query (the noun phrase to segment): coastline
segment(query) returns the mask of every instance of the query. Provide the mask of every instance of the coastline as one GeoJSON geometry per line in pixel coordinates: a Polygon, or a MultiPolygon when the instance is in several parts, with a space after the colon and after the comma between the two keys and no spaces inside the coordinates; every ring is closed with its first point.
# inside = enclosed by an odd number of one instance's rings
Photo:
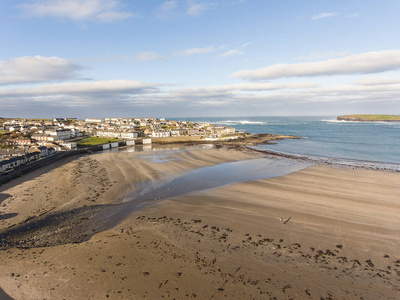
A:
{"type": "Polygon", "coordinates": [[[246,149],[275,157],[279,157],[291,159],[308,162],[319,165],[326,165],[334,167],[345,168],[358,168],[360,169],[371,170],[389,172],[400,172],[400,164],[386,162],[372,161],[339,158],[321,157],[308,155],[294,154],[285,153],[266,149],[259,149],[255,147],[245,146],[246,149]]]}
{"type": "MultiPolygon", "coordinates": [[[[10,248],[0,251],[0,259],[3,269],[0,279],[1,288],[14,299],[55,298],[112,298],[132,299],[169,297],[184,298],[238,298],[249,297],[257,299],[290,297],[304,299],[336,298],[395,299],[399,291],[400,262],[397,251],[400,239],[397,233],[400,204],[397,198],[399,174],[394,173],[316,165],[284,176],[237,183],[167,199],[133,212],[120,224],[110,229],[95,234],[89,240],[79,243],[27,249],[10,248]]],[[[262,158],[265,154],[247,150],[215,148],[185,151],[125,152],[111,152],[79,157],[37,176],[20,178],[18,183],[9,183],[0,187],[2,209],[1,230],[35,215],[45,216],[61,209],[65,210],[92,205],[105,205],[121,203],[143,182],[157,182],[201,168],[236,161],[262,158]]]]}

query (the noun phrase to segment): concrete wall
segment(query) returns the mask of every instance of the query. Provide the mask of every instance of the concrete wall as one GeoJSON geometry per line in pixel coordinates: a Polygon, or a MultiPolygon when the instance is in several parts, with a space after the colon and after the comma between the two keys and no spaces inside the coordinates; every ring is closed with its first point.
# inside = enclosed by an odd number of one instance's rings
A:
{"type": "Polygon", "coordinates": [[[153,141],[149,138],[143,138],[142,141],[143,144],[151,144],[152,142],[153,141]]]}
{"type": "Polygon", "coordinates": [[[135,140],[127,140],[126,142],[126,146],[130,146],[135,145],[135,140]]]}
{"type": "Polygon", "coordinates": [[[110,149],[110,144],[106,144],[102,145],[103,149],[104,150],[110,149]]]}
{"type": "Polygon", "coordinates": [[[115,143],[111,143],[111,148],[118,148],[119,146],[118,142],[113,142],[115,143]]]}

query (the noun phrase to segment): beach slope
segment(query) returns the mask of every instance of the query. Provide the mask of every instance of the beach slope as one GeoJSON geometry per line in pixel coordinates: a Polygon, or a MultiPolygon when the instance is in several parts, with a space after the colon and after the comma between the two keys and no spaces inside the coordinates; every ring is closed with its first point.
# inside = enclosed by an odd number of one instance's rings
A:
{"type": "MultiPolygon", "coordinates": [[[[400,292],[400,241],[399,228],[400,202],[397,195],[400,185],[400,175],[396,173],[336,168],[325,166],[313,166],[294,173],[279,177],[232,184],[163,200],[135,211],[113,228],[95,233],[90,239],[79,243],[61,243],[54,246],[24,249],[9,247],[0,251],[1,272],[0,287],[14,299],[144,299],[176,298],[220,299],[397,299],[400,292]]],[[[3,231],[33,216],[86,206],[115,204],[127,200],[142,182],[158,184],[162,180],[200,168],[226,162],[260,158],[263,154],[227,149],[205,149],[188,151],[95,154],[68,161],[51,170],[0,187],[2,207],[0,225],[3,231]]]]}

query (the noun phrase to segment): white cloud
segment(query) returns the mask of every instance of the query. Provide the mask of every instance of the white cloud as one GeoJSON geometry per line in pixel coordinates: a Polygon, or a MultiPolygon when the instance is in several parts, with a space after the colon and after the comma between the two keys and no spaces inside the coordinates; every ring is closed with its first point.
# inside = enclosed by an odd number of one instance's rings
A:
{"type": "Polygon", "coordinates": [[[120,0],[37,0],[26,2],[18,6],[23,12],[25,16],[32,17],[51,17],[68,19],[74,21],[84,21],[88,20],[102,22],[111,22],[124,20],[133,17],[132,13],[123,11],[119,8],[120,0]]]}
{"type": "Polygon", "coordinates": [[[160,55],[156,53],[152,52],[142,52],[138,54],[136,58],[137,61],[145,61],[162,60],[167,60],[167,58],[160,55]]]}
{"type": "Polygon", "coordinates": [[[220,56],[225,57],[240,55],[244,54],[245,53],[241,51],[236,49],[232,49],[234,50],[230,50],[224,53],[220,54],[220,56]]]}
{"type": "Polygon", "coordinates": [[[394,78],[376,77],[360,77],[362,78],[358,78],[355,82],[355,84],[360,85],[368,85],[366,86],[375,85],[381,85],[396,84],[400,83],[400,78],[394,78]]]}
{"type": "Polygon", "coordinates": [[[189,94],[194,95],[199,93],[200,91],[204,93],[217,92],[223,92],[225,93],[235,91],[241,92],[242,91],[252,91],[256,92],[261,91],[280,90],[287,89],[297,89],[314,88],[318,86],[317,84],[313,83],[290,83],[286,84],[276,83],[244,83],[242,84],[236,84],[216,86],[196,87],[177,90],[174,91],[175,94],[189,94]]]}
{"type": "Polygon", "coordinates": [[[8,61],[0,61],[0,85],[26,83],[43,82],[63,80],[73,79],[78,77],[77,72],[85,67],[72,63],[71,61],[57,57],[45,57],[39,56],[29,57],[24,57],[12,58],[8,61]]]}
{"type": "Polygon", "coordinates": [[[322,19],[324,18],[335,17],[339,15],[339,13],[335,12],[331,12],[327,13],[322,13],[318,15],[312,17],[311,19],[314,20],[322,19]]]}
{"type": "Polygon", "coordinates": [[[177,109],[188,112],[191,107],[199,107],[205,103],[223,108],[236,109],[238,113],[246,113],[248,107],[255,107],[254,113],[273,107],[287,109],[295,114],[303,113],[307,111],[313,113],[315,105],[323,109],[327,107],[339,107],[343,109],[348,105],[358,104],[359,108],[372,103],[371,105],[391,107],[397,103],[400,96],[400,81],[391,83],[382,81],[382,84],[368,85],[353,84],[334,86],[322,86],[309,82],[278,83],[264,82],[235,84],[215,86],[204,86],[181,88],[162,87],[156,84],[149,84],[131,80],[112,80],[108,81],[101,81],[55,84],[18,88],[0,88],[0,108],[19,107],[23,106],[35,109],[39,107],[47,111],[55,107],[68,109],[78,107],[90,111],[95,108],[98,113],[109,114],[110,109],[117,109],[121,112],[128,111],[133,107],[147,107],[152,110],[170,107],[172,102],[177,109]]]}
{"type": "Polygon", "coordinates": [[[196,16],[201,14],[212,7],[212,6],[217,5],[217,3],[200,1],[191,0],[187,0],[187,9],[186,11],[187,15],[192,16],[196,16]]]}
{"type": "Polygon", "coordinates": [[[249,42],[247,42],[239,46],[239,48],[245,48],[249,46],[250,45],[252,44],[249,42]]]}
{"type": "Polygon", "coordinates": [[[109,81],[91,81],[66,83],[52,84],[30,87],[25,87],[16,89],[14,88],[0,88],[0,97],[17,98],[21,97],[28,98],[34,98],[39,97],[45,100],[48,99],[56,99],[57,97],[74,96],[83,97],[86,99],[96,99],[98,98],[111,100],[125,95],[152,93],[156,91],[158,85],[152,84],[146,84],[138,81],[130,80],[111,80],[109,81]]]}
{"type": "Polygon", "coordinates": [[[370,52],[362,54],[344,57],[345,58],[334,59],[316,62],[292,64],[278,64],[263,68],[254,70],[245,70],[236,72],[231,76],[245,79],[254,80],[273,79],[287,77],[323,76],[331,75],[360,74],[377,73],[392,70],[400,69],[400,50],[388,50],[386,51],[370,52]]]}
{"type": "Polygon", "coordinates": [[[163,2],[155,9],[154,14],[157,18],[166,19],[178,16],[188,16],[193,17],[198,16],[214,8],[218,7],[223,9],[227,7],[237,5],[247,0],[168,0],[163,2]]]}
{"type": "Polygon", "coordinates": [[[156,17],[164,19],[170,18],[175,12],[178,8],[178,5],[176,0],[169,0],[171,1],[166,1],[161,4],[156,10],[156,14],[155,12],[156,17]]]}
{"type": "Polygon", "coordinates": [[[210,47],[198,48],[187,49],[181,52],[176,53],[179,54],[186,56],[197,54],[204,54],[212,52],[216,51],[215,50],[214,46],[208,46],[210,47]]]}
{"type": "MultiPolygon", "coordinates": [[[[377,86],[365,86],[349,85],[322,87],[313,83],[298,83],[287,84],[269,83],[249,83],[228,85],[195,87],[163,91],[149,95],[145,94],[135,98],[144,106],[166,105],[168,103],[174,103],[178,107],[180,103],[186,107],[194,106],[198,106],[206,103],[210,105],[231,108],[235,107],[239,108],[238,112],[245,113],[246,109],[251,106],[256,108],[256,112],[263,108],[270,108],[272,104],[282,108],[292,107],[286,105],[294,105],[304,113],[305,111],[303,105],[308,105],[308,111],[312,113],[315,105],[318,104],[318,107],[331,107],[339,104],[341,108],[351,104],[363,105],[367,103],[378,103],[375,105],[388,105],[397,101],[400,96],[400,84],[385,85],[377,86]]],[[[292,111],[296,114],[296,110],[292,111]]]]}

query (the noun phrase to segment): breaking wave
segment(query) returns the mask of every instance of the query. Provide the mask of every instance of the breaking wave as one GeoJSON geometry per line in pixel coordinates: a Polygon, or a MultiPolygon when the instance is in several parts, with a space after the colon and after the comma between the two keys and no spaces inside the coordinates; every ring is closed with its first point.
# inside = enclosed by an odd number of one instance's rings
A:
{"type": "Polygon", "coordinates": [[[257,121],[239,120],[227,120],[225,121],[218,121],[215,123],[220,124],[238,125],[265,125],[268,123],[266,122],[257,121]]]}

